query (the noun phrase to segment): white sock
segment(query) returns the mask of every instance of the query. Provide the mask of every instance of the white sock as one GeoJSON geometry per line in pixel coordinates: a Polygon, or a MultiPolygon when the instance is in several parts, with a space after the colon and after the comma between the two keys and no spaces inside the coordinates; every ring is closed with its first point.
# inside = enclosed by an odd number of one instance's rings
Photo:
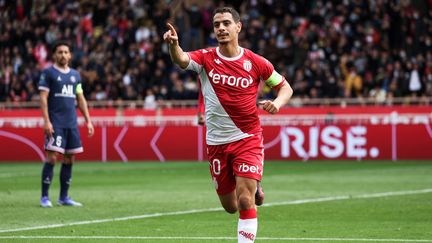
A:
{"type": "Polygon", "coordinates": [[[249,243],[254,242],[256,235],[258,224],[257,216],[256,213],[256,209],[247,209],[249,210],[244,210],[240,211],[240,217],[238,223],[238,243],[249,243]]]}

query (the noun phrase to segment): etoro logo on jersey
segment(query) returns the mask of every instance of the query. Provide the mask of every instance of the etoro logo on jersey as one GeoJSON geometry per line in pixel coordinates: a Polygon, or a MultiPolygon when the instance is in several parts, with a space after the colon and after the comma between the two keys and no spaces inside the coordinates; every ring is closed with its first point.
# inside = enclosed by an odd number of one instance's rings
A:
{"type": "Polygon", "coordinates": [[[253,83],[252,77],[249,75],[249,79],[242,77],[229,76],[224,74],[215,73],[213,68],[209,73],[209,76],[211,80],[214,84],[219,84],[232,86],[236,87],[247,88],[253,83]]]}

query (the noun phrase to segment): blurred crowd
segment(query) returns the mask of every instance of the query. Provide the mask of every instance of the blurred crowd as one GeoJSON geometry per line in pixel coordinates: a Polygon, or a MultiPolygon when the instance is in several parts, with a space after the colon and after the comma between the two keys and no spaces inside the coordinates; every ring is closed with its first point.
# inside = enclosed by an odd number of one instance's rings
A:
{"type": "MultiPolygon", "coordinates": [[[[166,22],[173,23],[178,31],[181,46],[186,51],[217,45],[212,29],[212,16],[214,8],[225,5],[224,1],[164,0],[100,0],[96,1],[48,0],[24,0],[8,1],[0,0],[0,102],[18,102],[38,100],[38,81],[41,70],[51,65],[51,45],[57,40],[68,40],[72,45],[73,58],[71,66],[81,72],[84,91],[87,99],[96,101],[141,100],[151,109],[158,100],[188,100],[198,98],[197,74],[178,69],[171,62],[162,35],[166,30],[166,22]]],[[[240,12],[243,28],[240,37],[240,45],[266,57],[290,83],[298,98],[337,98],[374,97],[379,100],[395,97],[432,97],[432,0],[290,0],[227,1],[240,12]]],[[[259,98],[274,98],[274,91],[263,86],[259,98]]]]}

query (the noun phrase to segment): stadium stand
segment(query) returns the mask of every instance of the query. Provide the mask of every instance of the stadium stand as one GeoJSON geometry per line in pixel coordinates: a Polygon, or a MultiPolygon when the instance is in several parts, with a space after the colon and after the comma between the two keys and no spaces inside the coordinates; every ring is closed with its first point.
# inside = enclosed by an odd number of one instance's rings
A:
{"type": "MultiPolygon", "coordinates": [[[[177,69],[173,66],[161,37],[167,22],[175,23],[183,47],[188,50],[215,45],[211,22],[212,10],[225,1],[191,1],[103,0],[96,1],[48,0],[0,1],[0,101],[3,107],[19,107],[37,106],[38,92],[36,88],[41,69],[50,64],[50,46],[55,40],[66,39],[73,44],[73,67],[81,71],[86,96],[93,106],[124,103],[128,105],[138,105],[152,109],[162,102],[169,105],[175,104],[194,105],[198,90],[194,75],[177,69]]],[[[432,95],[432,1],[355,0],[351,1],[336,0],[326,1],[317,0],[305,1],[300,0],[244,1],[228,1],[241,12],[244,31],[241,36],[241,45],[267,57],[289,80],[296,94],[291,105],[314,104],[372,104],[385,102],[430,104],[432,95]]],[[[274,95],[270,89],[263,87],[259,98],[270,98],[274,95]]]]}

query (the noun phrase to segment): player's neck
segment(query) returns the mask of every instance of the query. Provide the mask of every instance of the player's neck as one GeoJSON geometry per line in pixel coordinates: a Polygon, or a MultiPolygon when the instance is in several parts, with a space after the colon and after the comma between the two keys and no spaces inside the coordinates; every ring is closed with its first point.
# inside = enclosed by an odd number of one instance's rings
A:
{"type": "Polygon", "coordinates": [[[69,72],[69,68],[68,65],[59,65],[58,63],[54,63],[53,67],[54,65],[54,69],[55,68],[60,71],[65,73],[69,72]]]}
{"type": "Polygon", "coordinates": [[[222,55],[229,58],[238,56],[241,52],[241,49],[238,44],[230,44],[226,43],[228,44],[219,44],[219,50],[222,55]]]}

